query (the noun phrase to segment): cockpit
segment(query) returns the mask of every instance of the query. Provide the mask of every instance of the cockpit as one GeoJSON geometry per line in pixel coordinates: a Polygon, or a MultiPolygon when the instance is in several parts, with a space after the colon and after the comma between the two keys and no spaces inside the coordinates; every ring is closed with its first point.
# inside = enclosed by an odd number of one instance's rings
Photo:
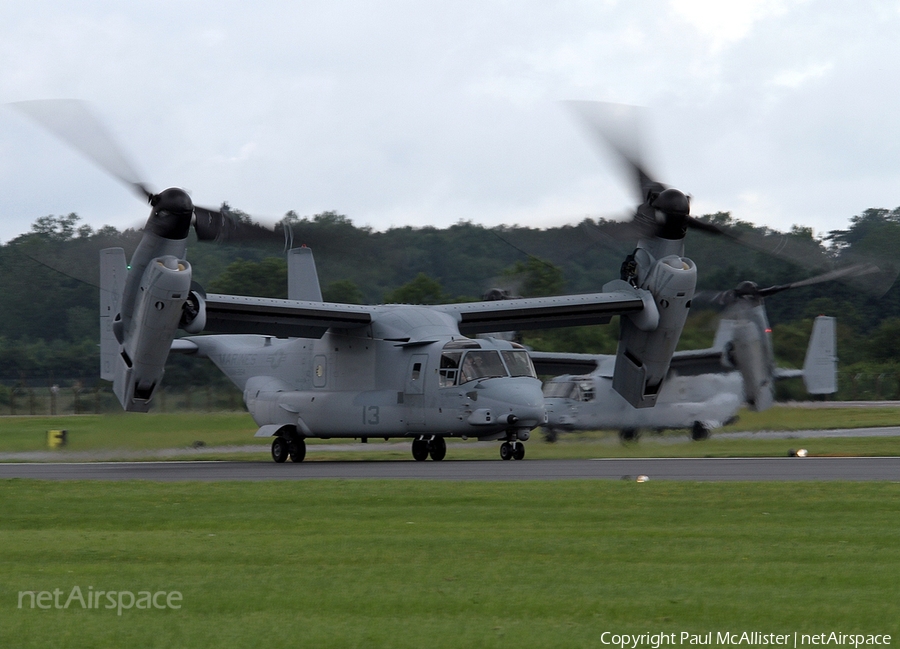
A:
{"type": "Polygon", "coordinates": [[[570,399],[583,402],[588,402],[594,400],[594,388],[593,383],[590,379],[574,380],[569,380],[547,381],[543,387],[543,393],[545,398],[559,398],[570,399]]]}
{"type": "Polygon", "coordinates": [[[537,378],[535,370],[526,350],[523,346],[516,343],[508,343],[511,349],[483,349],[480,342],[468,339],[449,341],[443,348],[439,369],[440,387],[447,387],[464,384],[479,379],[499,377],[524,377],[537,378]]]}

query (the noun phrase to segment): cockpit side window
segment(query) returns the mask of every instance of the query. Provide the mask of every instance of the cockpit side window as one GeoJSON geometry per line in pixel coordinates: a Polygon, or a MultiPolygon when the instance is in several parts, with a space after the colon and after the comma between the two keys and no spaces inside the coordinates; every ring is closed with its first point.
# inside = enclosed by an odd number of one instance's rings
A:
{"type": "Polygon", "coordinates": [[[449,387],[456,384],[459,371],[459,365],[463,352],[459,351],[444,351],[441,356],[439,372],[439,387],[449,387]]]}
{"type": "Polygon", "coordinates": [[[509,371],[510,376],[515,377],[526,377],[537,378],[532,362],[526,351],[520,351],[502,350],[501,354],[509,371]]]}
{"type": "Polygon", "coordinates": [[[592,381],[582,381],[578,383],[580,401],[584,402],[588,402],[594,400],[594,387],[592,381]]]}

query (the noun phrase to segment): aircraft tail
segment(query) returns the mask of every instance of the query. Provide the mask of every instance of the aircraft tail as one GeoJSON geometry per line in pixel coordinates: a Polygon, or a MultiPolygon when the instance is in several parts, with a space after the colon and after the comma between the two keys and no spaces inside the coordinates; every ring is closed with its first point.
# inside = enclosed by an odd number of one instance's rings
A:
{"type": "Polygon", "coordinates": [[[312,250],[305,246],[292,249],[288,252],[288,299],[297,300],[323,302],[323,300],[312,250]]]}
{"type": "Polygon", "coordinates": [[[837,392],[837,366],[835,317],[819,316],[815,319],[803,369],[803,378],[807,391],[811,394],[832,394],[837,392]]]}

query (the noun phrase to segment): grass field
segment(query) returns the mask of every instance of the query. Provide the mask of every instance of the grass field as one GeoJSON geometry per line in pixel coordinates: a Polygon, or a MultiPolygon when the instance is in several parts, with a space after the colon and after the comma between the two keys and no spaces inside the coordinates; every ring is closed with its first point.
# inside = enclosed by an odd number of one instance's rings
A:
{"type": "MultiPolygon", "coordinates": [[[[264,459],[269,457],[269,441],[252,437],[257,427],[247,413],[183,413],[179,414],[133,414],[48,417],[0,417],[0,453],[46,450],[46,431],[52,429],[68,429],[68,446],[56,456],[65,460],[67,454],[108,449],[139,451],[180,448],[185,450],[184,458],[198,458],[190,450],[193,443],[200,442],[207,446],[259,445],[259,454],[233,453],[203,455],[201,459],[264,459]]],[[[646,433],[637,444],[621,445],[615,432],[565,433],[555,445],[546,443],[537,431],[527,446],[527,458],[652,457],[689,457],[782,456],[792,448],[805,447],[814,455],[897,455],[900,451],[899,438],[839,438],[807,440],[726,439],[713,432],[712,439],[698,443],[688,442],[687,432],[671,431],[661,436],[646,433]]],[[[738,423],[720,432],[845,428],[896,425],[900,420],[900,408],[855,408],[809,409],[777,407],[763,413],[743,412],[738,423]]],[[[409,445],[385,444],[373,439],[367,449],[353,452],[310,450],[308,461],[343,459],[410,459],[409,445]]],[[[496,459],[497,444],[481,445],[460,441],[450,441],[447,459],[496,459]]],[[[310,440],[310,446],[351,443],[355,440],[310,440]]],[[[152,455],[136,459],[153,459],[152,455]]]]}
{"type": "Polygon", "coordinates": [[[55,483],[15,480],[0,482],[0,647],[601,647],[601,633],[759,632],[764,633],[889,633],[900,639],[897,596],[900,577],[900,485],[885,483],[743,484],[583,481],[502,484],[369,481],[324,481],[297,483],[55,483]],[[68,609],[18,607],[19,591],[62,591],[61,605],[76,585],[84,591],[180,592],[179,610],[83,609],[75,599],[68,609]]]}

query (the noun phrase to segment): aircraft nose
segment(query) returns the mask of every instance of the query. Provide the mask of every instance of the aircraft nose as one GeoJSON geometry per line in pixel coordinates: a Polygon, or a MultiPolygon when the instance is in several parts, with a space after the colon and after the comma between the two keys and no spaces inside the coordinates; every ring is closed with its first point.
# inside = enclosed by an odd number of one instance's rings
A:
{"type": "Polygon", "coordinates": [[[492,409],[496,414],[496,419],[521,428],[532,428],[545,422],[546,414],[540,382],[533,379],[506,379],[488,387],[484,396],[485,400],[490,399],[494,404],[492,409]]]}

